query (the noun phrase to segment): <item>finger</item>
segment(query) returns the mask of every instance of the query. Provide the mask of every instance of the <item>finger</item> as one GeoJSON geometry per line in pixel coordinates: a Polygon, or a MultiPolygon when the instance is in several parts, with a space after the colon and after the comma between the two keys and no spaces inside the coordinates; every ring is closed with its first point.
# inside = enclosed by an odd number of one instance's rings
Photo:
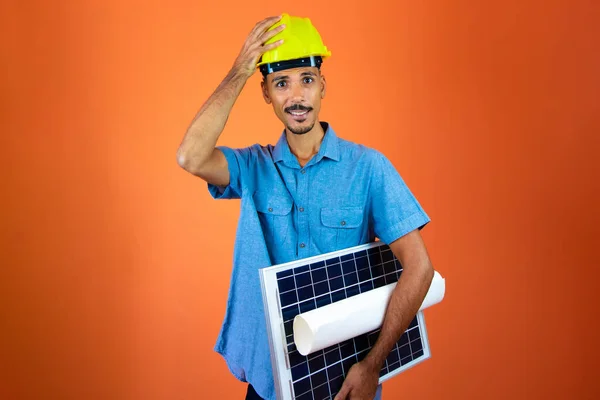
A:
{"type": "Polygon", "coordinates": [[[269,19],[257,27],[255,31],[253,33],[252,39],[256,41],[257,40],[262,37],[265,33],[266,32],[270,32],[269,29],[278,22],[280,18],[275,18],[277,19],[269,19]]]}
{"type": "Polygon", "coordinates": [[[271,30],[265,32],[261,34],[260,39],[260,43],[263,44],[278,34],[284,29],[285,29],[285,24],[283,24],[271,30]]]}
{"type": "Polygon", "coordinates": [[[281,19],[282,17],[281,13],[280,15],[276,15],[265,18],[257,23],[256,26],[258,26],[266,24],[270,21],[276,21],[281,19]]]}
{"type": "Polygon", "coordinates": [[[350,390],[350,385],[349,385],[345,383],[342,386],[342,387],[334,399],[335,400],[346,400],[348,394],[350,390]]]}
{"type": "Polygon", "coordinates": [[[255,39],[262,31],[263,31],[262,26],[270,20],[278,17],[269,17],[255,23],[255,24],[249,32],[247,41],[255,39]]]}
{"type": "Polygon", "coordinates": [[[280,15],[278,16],[270,17],[258,23],[253,30],[252,34],[253,38],[257,38],[266,31],[269,27],[273,25],[280,20],[282,16],[280,15]]]}
{"type": "Polygon", "coordinates": [[[263,19],[263,20],[256,22],[252,30],[253,31],[257,30],[257,29],[268,21],[272,19],[274,19],[278,17],[276,16],[271,16],[269,17],[263,19]]]}
{"type": "Polygon", "coordinates": [[[277,41],[263,46],[261,48],[261,54],[268,51],[280,46],[283,42],[283,39],[281,39],[277,41]]]}
{"type": "Polygon", "coordinates": [[[257,57],[259,57],[266,52],[275,48],[281,45],[284,41],[285,40],[281,39],[276,41],[275,42],[264,45],[258,43],[254,43],[249,49],[250,53],[251,54],[257,57]]]}

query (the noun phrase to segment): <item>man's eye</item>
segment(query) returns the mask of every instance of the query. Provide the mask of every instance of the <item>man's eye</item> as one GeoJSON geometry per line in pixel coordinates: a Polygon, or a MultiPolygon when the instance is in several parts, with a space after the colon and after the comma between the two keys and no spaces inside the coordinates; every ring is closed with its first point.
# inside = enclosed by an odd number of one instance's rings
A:
{"type": "Polygon", "coordinates": [[[284,81],[280,81],[278,82],[277,82],[276,86],[279,87],[284,87],[282,86],[286,84],[285,83],[284,81]]]}
{"type": "Polygon", "coordinates": [[[313,79],[308,77],[306,78],[305,79],[305,83],[310,83],[314,80],[313,79]]]}

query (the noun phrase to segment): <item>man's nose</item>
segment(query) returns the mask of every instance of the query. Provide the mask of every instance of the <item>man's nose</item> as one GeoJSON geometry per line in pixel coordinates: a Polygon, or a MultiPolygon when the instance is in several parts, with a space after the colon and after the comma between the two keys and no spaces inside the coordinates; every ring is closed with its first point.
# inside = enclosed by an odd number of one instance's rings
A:
{"type": "Polygon", "coordinates": [[[292,96],[294,99],[295,100],[302,100],[303,96],[303,88],[301,84],[297,82],[296,82],[292,84],[292,91],[291,89],[292,96]]]}

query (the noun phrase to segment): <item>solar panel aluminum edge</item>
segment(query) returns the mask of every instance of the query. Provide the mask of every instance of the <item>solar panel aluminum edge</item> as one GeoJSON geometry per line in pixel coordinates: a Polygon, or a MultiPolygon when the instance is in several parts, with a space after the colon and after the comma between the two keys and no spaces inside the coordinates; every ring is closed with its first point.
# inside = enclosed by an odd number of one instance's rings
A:
{"type": "MultiPolygon", "coordinates": [[[[283,346],[275,346],[274,344],[277,337],[277,317],[270,316],[277,313],[277,306],[274,306],[278,300],[278,291],[276,285],[276,275],[270,276],[261,270],[260,273],[260,280],[264,307],[265,319],[267,326],[267,333],[270,350],[270,354],[273,376],[274,374],[275,390],[277,399],[291,400],[292,396],[291,389],[289,394],[282,386],[282,376],[286,372],[280,370],[282,364],[280,359],[287,357],[283,351],[283,346]],[[272,277],[275,277],[274,290],[273,287],[272,277]]],[[[281,333],[279,333],[279,339],[281,339],[281,333]]]]}
{"type": "Polygon", "coordinates": [[[380,383],[381,383],[399,374],[404,371],[413,367],[430,358],[431,354],[427,332],[425,324],[425,319],[422,311],[419,311],[416,316],[420,330],[421,339],[423,347],[423,356],[419,357],[417,361],[413,360],[408,364],[395,369],[391,372],[387,373],[380,377],[380,383]]]}
{"type": "MultiPolygon", "coordinates": [[[[277,398],[281,400],[293,400],[295,396],[290,362],[288,358],[286,336],[283,324],[284,320],[281,310],[277,274],[280,272],[311,264],[345,255],[358,253],[362,251],[384,246],[383,242],[374,242],[299,260],[264,268],[259,270],[268,336],[270,346],[272,367],[273,371],[277,398]]],[[[381,375],[379,381],[381,383],[430,357],[430,351],[423,314],[419,312],[416,317],[422,345],[423,354],[418,359],[410,361],[407,365],[403,365],[381,375]]]]}

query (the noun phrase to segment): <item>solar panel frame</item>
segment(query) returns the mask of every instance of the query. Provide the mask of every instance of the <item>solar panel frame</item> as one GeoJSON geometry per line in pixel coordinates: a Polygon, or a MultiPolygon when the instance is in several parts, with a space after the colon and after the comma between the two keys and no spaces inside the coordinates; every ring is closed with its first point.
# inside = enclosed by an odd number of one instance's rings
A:
{"type": "MultiPolygon", "coordinates": [[[[354,255],[366,251],[377,249],[381,252],[390,249],[387,245],[378,241],[265,268],[259,270],[269,345],[277,399],[284,400],[304,399],[321,400],[321,397],[315,398],[312,393],[315,388],[311,387],[310,391],[296,394],[294,384],[290,355],[294,353],[295,345],[289,343],[290,337],[286,335],[286,328],[282,311],[282,301],[280,296],[278,279],[284,279],[291,270],[291,276],[296,276],[294,269],[306,266],[308,271],[312,271],[311,265],[340,257],[341,274],[343,277],[342,257],[354,260],[354,255]],[[284,276],[277,277],[283,272],[284,276]]],[[[380,375],[379,384],[420,363],[431,357],[428,335],[423,312],[419,311],[409,327],[387,358],[394,360],[398,355],[398,361],[393,363],[395,367],[389,370],[387,359],[380,375]],[[411,335],[411,329],[418,329],[422,353],[419,357],[405,364],[401,364],[400,343],[411,335]],[[394,351],[399,351],[395,356],[394,351]]],[[[354,363],[348,360],[359,353],[367,353],[372,345],[371,337],[379,331],[377,330],[361,336],[369,336],[368,349],[358,353],[355,346],[353,353],[346,358],[342,355],[340,346],[335,345],[328,348],[308,355],[307,359],[315,359],[321,356],[320,351],[326,357],[334,347],[340,347],[340,364],[342,368],[342,378],[345,377],[345,368],[354,363]]],[[[325,369],[330,392],[331,390],[331,379],[339,381],[339,377],[329,377],[327,373],[328,369],[335,366],[329,364],[325,357],[325,369]]],[[[401,272],[401,266],[392,252],[396,274],[394,283],[401,272]]],[[[373,268],[384,268],[384,264],[371,266],[369,261],[370,281],[374,281],[373,268]]],[[[307,298],[314,299],[314,306],[318,307],[314,290],[315,284],[312,280],[312,273],[310,286],[314,296],[307,298]]],[[[308,374],[303,374],[301,379],[309,378],[322,371],[313,372],[308,369],[308,374]]],[[[291,304],[297,304],[300,313],[309,309],[300,310],[300,298],[295,298],[296,302],[291,304]]],[[[393,283],[385,276],[393,274],[389,272],[383,275],[386,284],[393,283]]],[[[298,286],[294,277],[294,289],[298,297],[298,286]]],[[[331,281],[338,276],[330,278],[327,274],[328,287],[331,281]]],[[[331,302],[340,301],[342,297],[335,300],[331,297],[331,302]]],[[[414,353],[409,343],[411,358],[414,353]]],[[[359,288],[362,280],[358,279],[357,283],[359,288]]],[[[363,338],[359,346],[364,347],[363,338]]],[[[344,293],[348,286],[343,284],[344,293]]],[[[291,331],[288,321],[287,331],[291,331]]],[[[349,340],[356,345],[354,338],[349,340]]],[[[303,362],[294,367],[300,367],[303,362]]],[[[325,269],[330,266],[325,264],[325,269]]],[[[328,290],[328,295],[333,292],[328,290]]]]}

